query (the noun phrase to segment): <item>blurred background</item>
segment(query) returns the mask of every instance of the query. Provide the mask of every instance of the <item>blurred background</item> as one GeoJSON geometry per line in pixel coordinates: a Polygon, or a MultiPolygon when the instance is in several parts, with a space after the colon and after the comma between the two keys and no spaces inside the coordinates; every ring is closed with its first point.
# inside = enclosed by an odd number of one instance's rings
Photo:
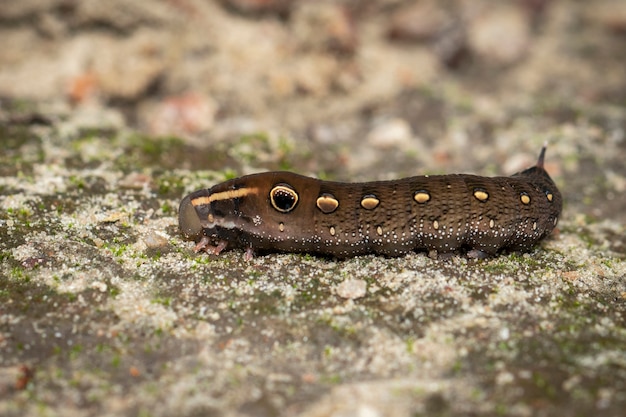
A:
{"type": "MultiPolygon", "coordinates": [[[[67,136],[82,129],[141,132],[156,143],[172,137],[184,145],[159,157],[160,168],[231,169],[241,174],[267,169],[289,169],[312,175],[345,180],[381,179],[431,172],[475,172],[508,175],[533,163],[543,142],[549,141],[548,169],[559,181],[564,171],[599,170],[598,159],[611,171],[595,173],[609,180],[617,195],[626,188],[619,152],[624,152],[624,107],[626,103],[626,2],[618,0],[577,1],[573,0],[371,0],[145,0],[140,2],[129,0],[2,0],[0,10],[0,109],[6,112],[36,104],[36,113],[61,127],[67,136]]],[[[567,201],[584,203],[580,193],[565,190],[567,201]]],[[[604,216],[602,207],[589,207],[589,215],[604,216]]]]}

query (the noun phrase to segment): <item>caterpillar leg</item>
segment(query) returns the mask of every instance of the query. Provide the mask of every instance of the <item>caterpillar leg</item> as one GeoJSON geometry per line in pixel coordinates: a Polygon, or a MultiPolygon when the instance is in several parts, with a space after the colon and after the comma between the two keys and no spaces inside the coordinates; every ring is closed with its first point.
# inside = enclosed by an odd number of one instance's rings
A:
{"type": "Polygon", "coordinates": [[[207,236],[203,236],[202,238],[194,248],[194,252],[198,252],[203,250],[207,253],[212,253],[218,255],[228,246],[228,242],[223,240],[219,242],[217,246],[210,245],[210,241],[207,236]]]}

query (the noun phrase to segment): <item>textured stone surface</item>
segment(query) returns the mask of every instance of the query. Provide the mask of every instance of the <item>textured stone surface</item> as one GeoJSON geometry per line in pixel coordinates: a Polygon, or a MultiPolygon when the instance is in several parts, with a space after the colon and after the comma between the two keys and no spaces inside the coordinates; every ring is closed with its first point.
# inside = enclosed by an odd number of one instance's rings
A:
{"type": "Polygon", "coordinates": [[[626,250],[624,225],[626,221],[626,93],[623,2],[529,1],[491,1],[407,2],[384,0],[366,2],[250,1],[79,1],[1,1],[0,14],[0,248],[0,416],[195,416],[251,416],[588,415],[621,416],[626,406],[626,250]],[[390,179],[413,174],[455,172],[505,176],[533,164],[544,141],[550,141],[545,165],[563,193],[565,206],[558,232],[530,253],[477,261],[458,257],[434,261],[421,252],[398,258],[368,256],[340,261],[301,255],[272,254],[245,261],[243,252],[225,252],[219,257],[192,253],[193,246],[177,233],[176,209],[183,194],[237,175],[268,169],[285,169],[336,180],[390,179]]]}

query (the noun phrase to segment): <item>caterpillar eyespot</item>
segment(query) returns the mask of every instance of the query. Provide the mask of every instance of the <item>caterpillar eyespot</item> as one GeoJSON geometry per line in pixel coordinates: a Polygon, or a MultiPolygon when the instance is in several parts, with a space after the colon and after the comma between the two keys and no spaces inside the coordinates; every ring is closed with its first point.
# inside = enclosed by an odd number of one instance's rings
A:
{"type": "Polygon", "coordinates": [[[227,247],[266,252],[306,252],[342,258],[371,253],[397,257],[410,251],[424,250],[430,253],[465,253],[472,257],[490,257],[505,249],[527,252],[539,241],[549,235],[558,222],[562,207],[562,198],[558,189],[544,168],[545,145],[536,165],[509,177],[485,177],[463,174],[412,177],[395,180],[358,183],[330,182],[286,172],[269,172],[240,177],[189,194],[181,202],[179,209],[179,227],[184,237],[197,242],[196,249],[218,254],[227,247]]]}
{"type": "Polygon", "coordinates": [[[270,200],[273,207],[280,212],[285,213],[289,212],[294,209],[298,201],[298,194],[294,191],[292,187],[287,184],[278,184],[271,189],[269,193],[270,200]]]}

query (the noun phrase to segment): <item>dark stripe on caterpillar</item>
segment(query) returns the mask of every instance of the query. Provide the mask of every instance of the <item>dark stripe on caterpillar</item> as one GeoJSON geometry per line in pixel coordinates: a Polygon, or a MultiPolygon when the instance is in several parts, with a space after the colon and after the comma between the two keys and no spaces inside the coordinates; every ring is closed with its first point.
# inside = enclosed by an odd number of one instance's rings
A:
{"type": "Polygon", "coordinates": [[[189,194],[181,202],[179,209],[179,227],[185,237],[198,242],[195,249],[219,254],[225,248],[244,248],[248,257],[253,251],[270,252],[305,252],[338,257],[346,257],[370,253],[395,256],[416,250],[428,250],[431,254],[464,252],[471,257],[485,257],[495,255],[501,250],[528,251],[539,241],[549,235],[557,223],[562,209],[562,195],[544,168],[545,145],[535,166],[508,177],[486,177],[462,174],[411,177],[397,180],[356,183],[329,182],[288,172],[268,172],[240,177],[189,194]]]}

